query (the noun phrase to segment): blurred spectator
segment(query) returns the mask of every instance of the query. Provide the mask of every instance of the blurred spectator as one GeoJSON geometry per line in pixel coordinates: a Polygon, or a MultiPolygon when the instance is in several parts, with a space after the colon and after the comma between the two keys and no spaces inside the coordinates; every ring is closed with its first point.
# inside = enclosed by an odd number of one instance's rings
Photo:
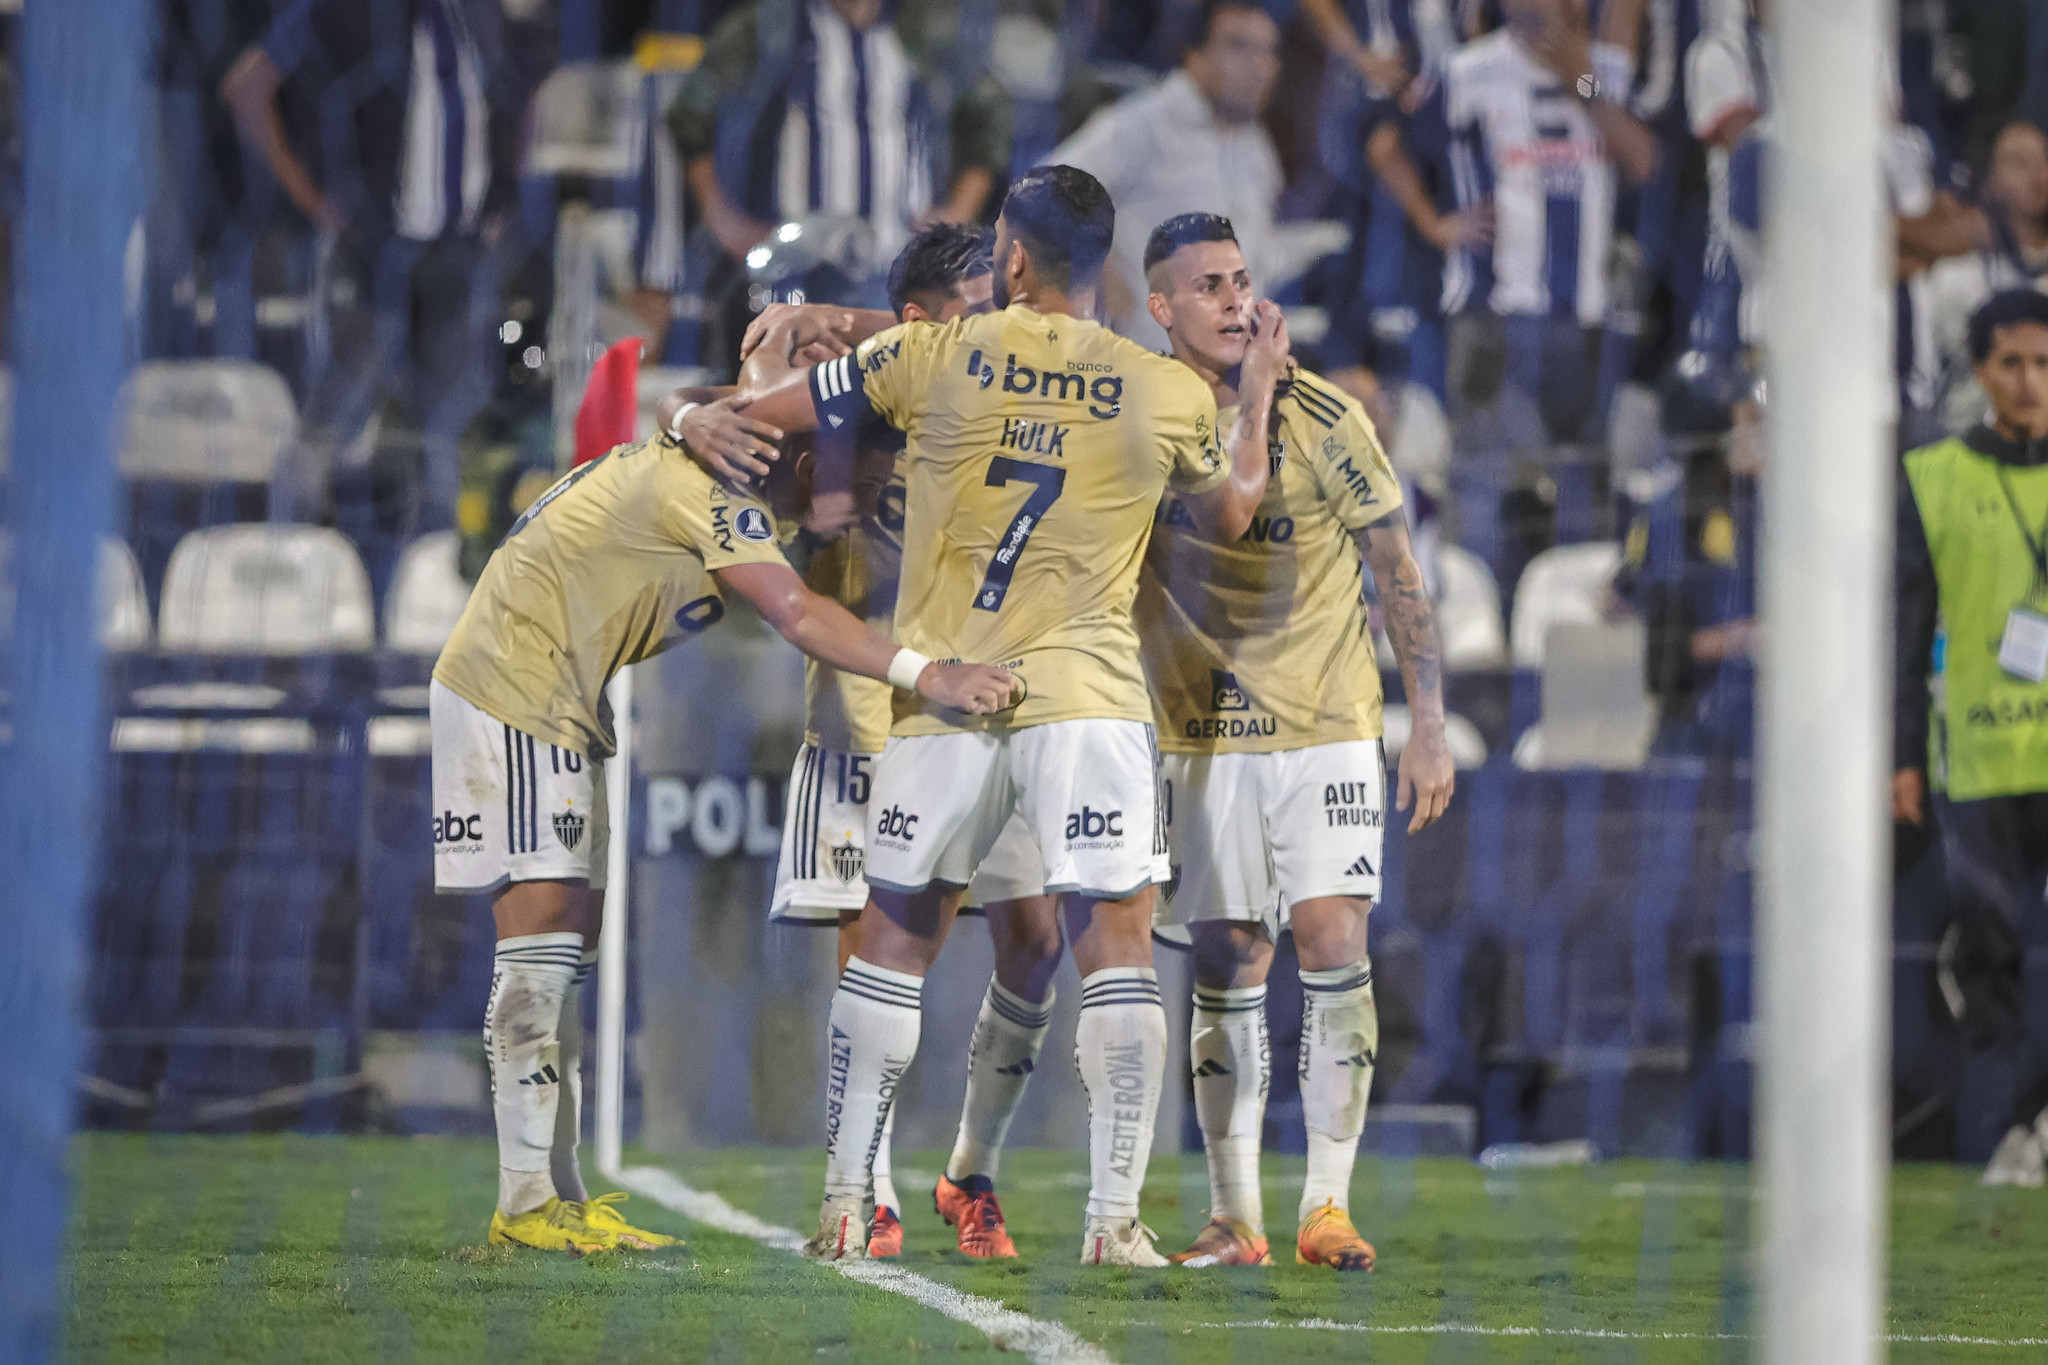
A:
{"type": "Polygon", "coordinates": [[[1319,152],[1324,170],[1340,185],[1332,211],[1353,225],[1354,239],[1327,298],[1332,325],[1320,348],[1333,378],[1350,387],[1355,370],[1369,366],[1388,384],[1422,383],[1443,403],[1445,356],[1441,309],[1444,251],[1467,241],[1484,244],[1492,229],[1490,204],[1460,213],[1450,175],[1440,90],[1443,67],[1459,36],[1444,6],[1406,0],[1337,5],[1334,0],[1309,0],[1303,7],[1335,58],[1326,69],[1319,123],[1319,152]]]}
{"type": "Polygon", "coordinates": [[[1660,705],[1657,750],[1668,753],[1748,752],[1753,716],[1757,530],[1762,443],[1754,411],[1740,421],[1726,404],[1697,402],[1695,393],[1667,388],[1665,410],[1680,463],[1660,493],[1635,508],[1623,540],[1624,559],[1613,588],[1622,602],[1643,620],[1646,633],[1646,687],[1660,705]]]}
{"type": "Polygon", "coordinates": [[[293,0],[225,75],[220,87],[245,140],[259,151],[288,198],[322,235],[323,268],[316,274],[316,311],[324,309],[331,356],[312,370],[299,468],[280,475],[275,512],[286,519],[317,514],[329,464],[358,442],[385,397],[396,397],[421,432],[426,474],[418,529],[451,526],[460,486],[458,436],[492,395],[500,268],[493,251],[513,204],[516,122],[526,91],[506,87],[499,0],[293,0]],[[316,115],[301,139],[288,136],[278,99],[287,82],[316,115]]]}
{"type": "MultiPolygon", "coordinates": [[[[156,62],[165,155],[163,197],[149,223],[150,266],[156,274],[148,297],[157,312],[147,332],[152,353],[174,355],[201,353],[244,358],[257,356],[254,275],[256,240],[279,206],[276,184],[238,134],[233,111],[219,96],[221,79],[268,25],[272,6],[265,0],[167,0],[162,9],[156,62]],[[190,280],[194,297],[205,291],[213,301],[210,345],[201,345],[177,310],[160,308],[184,278],[190,280]]],[[[286,126],[305,123],[304,109],[284,112],[286,126]]]]}
{"type": "Polygon", "coordinates": [[[1929,322],[1941,360],[1943,384],[1941,407],[1946,430],[1962,431],[1983,418],[1986,399],[1973,380],[1967,344],[1970,316],[1995,293],[2012,288],[2040,288],[2048,278],[2048,134],[2024,120],[2008,123],[1995,137],[1979,198],[1989,244],[1979,250],[1940,261],[1930,268],[1927,295],[1929,322]]]}
{"type": "Polygon", "coordinates": [[[759,0],[731,11],[712,33],[703,56],[668,111],[668,125],[705,224],[727,256],[738,261],[780,221],[816,214],[861,217],[873,227],[877,260],[891,259],[916,224],[928,218],[965,222],[978,220],[1008,176],[1011,133],[1008,111],[999,88],[984,80],[956,97],[951,110],[933,110],[919,69],[943,56],[942,46],[910,48],[906,37],[927,38],[956,28],[929,11],[946,7],[938,0],[905,0],[891,23],[880,0],[759,0]],[[933,194],[935,168],[949,159],[952,171],[943,200],[933,194]],[[950,158],[943,155],[947,123],[950,119],[950,158]]]}
{"type": "Polygon", "coordinates": [[[1530,499],[1552,489],[1555,541],[1583,540],[1596,533],[1603,412],[1601,349],[1609,304],[1607,275],[1620,177],[1639,185],[1656,169],[1656,140],[1624,102],[1633,77],[1629,55],[1592,37],[1583,0],[1505,0],[1503,28],[1467,44],[1448,61],[1443,97],[1454,185],[1461,210],[1492,206],[1493,241],[1461,243],[1448,255],[1443,302],[1450,316],[1448,391],[1457,435],[1452,474],[1463,544],[1491,564],[1504,590],[1510,591],[1525,558],[1547,537],[1536,523],[1551,518],[1530,499]],[[1514,500],[1525,509],[1510,535],[1502,522],[1504,497],[1516,481],[1528,485],[1514,500]],[[1534,454],[1544,467],[1544,480],[1532,483],[1517,465],[1534,454]]]}
{"type": "Polygon", "coordinates": [[[1258,288],[1267,295],[1299,276],[1312,260],[1339,245],[1326,225],[1280,225],[1274,220],[1284,180],[1274,141],[1259,121],[1280,72],[1279,28],[1258,4],[1210,1],[1202,7],[1202,24],[1181,68],[1153,90],[1133,95],[1100,112],[1047,158],[1088,171],[1107,187],[1117,207],[1116,239],[1104,278],[1111,324],[1148,348],[1165,349],[1165,335],[1145,312],[1141,255],[1152,228],[1170,216],[1193,211],[1220,213],[1232,220],[1258,288]]]}
{"type": "Polygon", "coordinates": [[[2020,113],[2020,101],[2028,81],[2028,0],[1945,0],[1947,35],[1955,41],[1956,74],[1967,97],[1959,122],[1962,154],[1971,164],[1979,164],[1999,130],[2020,113]]]}

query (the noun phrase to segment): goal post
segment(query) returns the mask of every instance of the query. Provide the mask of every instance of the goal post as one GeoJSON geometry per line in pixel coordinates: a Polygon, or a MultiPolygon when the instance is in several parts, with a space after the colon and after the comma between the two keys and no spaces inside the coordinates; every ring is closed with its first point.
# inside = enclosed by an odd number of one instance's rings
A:
{"type": "Polygon", "coordinates": [[[609,686],[618,750],[604,768],[609,815],[609,839],[604,900],[604,922],[599,944],[595,1063],[594,1138],[598,1169],[609,1179],[618,1180],[622,1165],[626,1028],[627,959],[630,933],[631,809],[634,738],[634,666],[623,667],[609,686]]]}
{"type": "Polygon", "coordinates": [[[1758,1269],[1764,1361],[1782,1365],[1823,1360],[1855,1365],[1881,1360],[1888,1163],[1889,917],[1887,790],[1893,387],[1890,369],[1892,242],[1881,164],[1893,7],[1878,0],[1799,0],[1769,5],[1776,55],[1768,217],[1770,448],[1760,570],[1764,630],[1759,693],[1756,916],[1761,1054],[1757,1078],[1757,1144],[1766,1198],[1758,1269]]]}

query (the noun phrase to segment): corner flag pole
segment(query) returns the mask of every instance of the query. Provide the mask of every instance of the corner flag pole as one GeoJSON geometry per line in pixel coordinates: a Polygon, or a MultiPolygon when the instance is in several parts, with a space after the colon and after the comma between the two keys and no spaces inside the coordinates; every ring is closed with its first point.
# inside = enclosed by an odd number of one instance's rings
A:
{"type": "Polygon", "coordinates": [[[1892,236],[1879,155],[1888,118],[1881,87],[1892,7],[1877,0],[1800,0],[1768,7],[1778,55],[1768,196],[1770,447],[1761,550],[1763,636],[1758,715],[1757,922],[1761,1054],[1757,1080],[1759,1152],[1766,1196],[1759,1273],[1763,1359],[1773,1365],[1864,1365],[1881,1360],[1888,1167],[1889,829],[1885,804],[1889,767],[1889,596],[1896,392],[1891,375],[1892,236]]]}
{"type": "Polygon", "coordinates": [[[616,1182],[622,1163],[625,1026],[632,828],[630,820],[634,731],[633,700],[634,667],[622,668],[609,686],[618,748],[605,766],[609,829],[603,928],[599,943],[596,1064],[595,1145],[598,1170],[616,1182]]]}

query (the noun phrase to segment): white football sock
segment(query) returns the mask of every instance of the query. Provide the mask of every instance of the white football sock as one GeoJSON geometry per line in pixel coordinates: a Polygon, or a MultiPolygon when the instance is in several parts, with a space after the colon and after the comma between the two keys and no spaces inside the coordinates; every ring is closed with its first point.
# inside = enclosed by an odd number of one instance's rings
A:
{"type": "Polygon", "coordinates": [[[1007,1133],[1042,1048],[1049,1025],[1054,994],[1050,989],[1044,1002],[1032,1002],[1007,989],[992,977],[978,1015],[970,1047],[966,1094],[954,1148],[945,1169],[948,1179],[960,1184],[977,1175],[994,1182],[1007,1133]]]}
{"type": "Polygon", "coordinates": [[[1347,1210],[1350,1181],[1367,1108],[1378,1043],[1378,1025],[1369,958],[1336,969],[1298,972],[1305,991],[1299,1077],[1308,1146],[1307,1174],[1299,1210],[1302,1218],[1329,1200],[1347,1210]]]}
{"type": "Polygon", "coordinates": [[[1166,1021],[1153,968],[1108,968],[1085,976],[1075,1042],[1077,1066],[1087,1092],[1090,1111],[1091,1186],[1085,1210],[1090,1217],[1133,1218],[1139,1213],[1139,1195],[1148,1165],[1156,1114],[1163,1087],[1167,1040],[1166,1021]]]}
{"type": "Polygon", "coordinates": [[[563,1000],[582,960],[582,934],[562,932],[506,938],[497,943],[492,985],[485,1016],[484,1037],[493,1090],[493,1103],[500,1158],[500,1208],[510,1216],[530,1212],[556,1194],[550,1160],[557,1124],[562,1075],[559,1040],[563,1000]]]}
{"type": "Polygon", "coordinates": [[[586,950],[563,996],[559,1034],[559,1067],[562,1077],[551,1154],[551,1171],[555,1193],[564,1200],[582,1202],[589,1197],[580,1171],[579,1152],[582,1106],[581,1066],[584,1042],[580,1006],[581,989],[594,969],[597,953],[586,950]]]}
{"type": "Polygon", "coordinates": [[[881,1138],[873,1159],[872,1180],[875,1205],[896,1211],[900,1219],[901,1209],[893,1182],[892,1144],[895,1109],[893,1099],[884,1116],[881,1138]]]}
{"type": "Polygon", "coordinates": [[[886,1136],[885,1127],[899,1081],[915,1055],[920,1031],[922,978],[874,966],[856,956],[849,959],[832,1001],[828,1029],[826,1136],[827,1158],[825,1197],[869,1197],[875,1155],[886,1136]]]}
{"type": "Polygon", "coordinates": [[[1190,1038],[1190,1061],[1196,1109],[1204,1141],[1210,1179],[1212,1215],[1243,1220],[1257,1236],[1264,1234],[1260,1169],[1261,1135],[1269,1088],[1270,1048],[1265,1008],[1267,988],[1262,984],[1246,988],[1195,988],[1190,1038]]]}

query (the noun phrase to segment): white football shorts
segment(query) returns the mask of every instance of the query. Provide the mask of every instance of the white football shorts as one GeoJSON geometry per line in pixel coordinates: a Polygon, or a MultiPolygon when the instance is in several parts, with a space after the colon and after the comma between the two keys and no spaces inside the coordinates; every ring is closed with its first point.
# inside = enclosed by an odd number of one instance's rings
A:
{"type": "Polygon", "coordinates": [[[1139,721],[1090,718],[999,731],[980,731],[891,738],[877,766],[868,815],[867,876],[871,884],[904,893],[920,892],[934,883],[964,889],[990,854],[1014,810],[1020,817],[1038,855],[1042,891],[1123,900],[1166,876],[1165,841],[1157,816],[1157,757],[1151,725],[1139,721]]]}
{"type": "Polygon", "coordinates": [[[1379,898],[1387,790],[1383,744],[1378,740],[1357,740],[1265,753],[1163,754],[1161,795],[1174,878],[1155,918],[1164,925],[1219,919],[1262,922],[1274,936],[1286,926],[1288,910],[1294,902],[1329,896],[1379,898]]]}
{"type": "Polygon", "coordinates": [[[490,892],[515,881],[587,880],[593,889],[604,886],[609,832],[603,764],[505,725],[436,681],[429,687],[436,891],[446,894],[490,892]]]}
{"type": "Polygon", "coordinates": [[[770,915],[771,920],[836,927],[841,911],[860,911],[868,897],[865,864],[868,794],[878,756],[822,749],[806,743],[800,748],[790,777],[770,915]]]}

